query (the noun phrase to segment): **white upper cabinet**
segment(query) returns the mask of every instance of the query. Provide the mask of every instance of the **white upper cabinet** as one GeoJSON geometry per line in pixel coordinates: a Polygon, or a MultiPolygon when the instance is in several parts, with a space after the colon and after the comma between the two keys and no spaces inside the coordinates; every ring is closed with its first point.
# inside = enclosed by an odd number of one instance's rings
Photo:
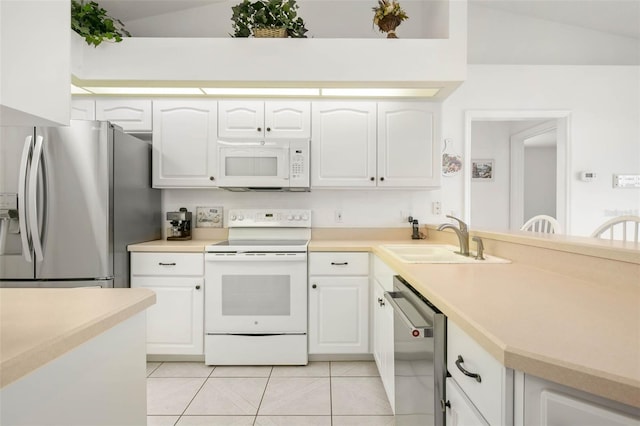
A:
{"type": "Polygon", "coordinates": [[[312,169],[311,182],[311,187],[376,187],[376,102],[339,101],[337,102],[314,102],[312,106],[312,131],[311,154],[312,169]]]}
{"type": "Polygon", "coordinates": [[[387,187],[434,187],[439,185],[440,169],[440,146],[439,142],[440,104],[436,103],[416,102],[379,102],[377,106],[378,110],[377,131],[378,140],[377,147],[377,162],[378,186],[387,187]]]}
{"type": "Polygon", "coordinates": [[[71,95],[70,90],[71,77],[70,4],[70,0],[56,0],[40,1],[28,0],[12,1],[2,0],[0,4],[0,23],[2,46],[0,50],[0,126],[56,126],[69,124],[71,95]]]}
{"type": "Polygon", "coordinates": [[[312,109],[312,187],[437,187],[439,183],[439,149],[440,105],[435,103],[417,102],[345,102],[314,102],[312,109]]]}
{"type": "Polygon", "coordinates": [[[151,100],[126,99],[97,99],[95,102],[95,115],[97,120],[104,120],[109,121],[123,128],[124,132],[139,133],[152,132],[152,104],[151,100]]]}
{"type": "Polygon", "coordinates": [[[172,100],[170,101],[154,101],[153,106],[153,187],[157,188],[172,187],[216,187],[216,155],[215,146],[217,131],[217,105],[216,101],[184,100],[172,100]]]}
{"type": "Polygon", "coordinates": [[[84,120],[95,120],[95,101],[91,99],[73,99],[71,102],[71,119],[84,120]]]}
{"type": "Polygon", "coordinates": [[[221,139],[308,139],[310,135],[310,102],[306,101],[247,101],[239,100],[237,101],[220,101],[218,118],[219,124],[218,136],[221,139]]]}

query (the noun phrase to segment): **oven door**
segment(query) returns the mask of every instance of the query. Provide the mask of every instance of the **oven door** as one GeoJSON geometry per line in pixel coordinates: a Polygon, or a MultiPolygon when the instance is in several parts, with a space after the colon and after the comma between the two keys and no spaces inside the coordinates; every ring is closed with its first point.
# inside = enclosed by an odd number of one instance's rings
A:
{"type": "Polygon", "coordinates": [[[290,187],[289,174],[289,145],[281,143],[259,142],[230,142],[218,141],[219,175],[218,187],[290,187]]]}
{"type": "Polygon", "coordinates": [[[207,289],[205,296],[205,333],[210,334],[283,334],[306,333],[307,325],[307,253],[206,253],[205,273],[207,289]]]}

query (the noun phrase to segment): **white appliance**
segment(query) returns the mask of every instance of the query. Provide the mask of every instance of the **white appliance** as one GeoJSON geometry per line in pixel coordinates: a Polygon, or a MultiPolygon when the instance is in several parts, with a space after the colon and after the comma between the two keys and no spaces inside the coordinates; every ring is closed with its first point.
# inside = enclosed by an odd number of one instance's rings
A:
{"type": "Polygon", "coordinates": [[[311,233],[311,210],[257,209],[229,210],[229,240],[206,247],[205,260],[205,277],[207,288],[205,295],[205,364],[210,365],[304,365],[308,363],[307,342],[307,248],[311,233]]]}
{"type": "Polygon", "coordinates": [[[309,161],[309,140],[243,141],[225,141],[217,140],[217,150],[219,165],[218,187],[233,191],[309,191],[310,184],[309,161]]]}

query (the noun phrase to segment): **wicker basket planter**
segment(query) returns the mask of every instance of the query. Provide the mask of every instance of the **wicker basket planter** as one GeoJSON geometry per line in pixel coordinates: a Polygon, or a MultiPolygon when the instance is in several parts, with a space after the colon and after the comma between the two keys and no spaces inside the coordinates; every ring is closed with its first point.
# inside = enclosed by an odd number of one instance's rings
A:
{"type": "Polygon", "coordinates": [[[254,28],[253,33],[254,37],[259,38],[287,38],[287,32],[286,28],[254,28]]]}
{"type": "Polygon", "coordinates": [[[387,32],[387,38],[398,38],[395,33],[395,29],[399,26],[402,21],[399,17],[392,15],[387,15],[378,21],[378,26],[382,32],[387,32]]]}

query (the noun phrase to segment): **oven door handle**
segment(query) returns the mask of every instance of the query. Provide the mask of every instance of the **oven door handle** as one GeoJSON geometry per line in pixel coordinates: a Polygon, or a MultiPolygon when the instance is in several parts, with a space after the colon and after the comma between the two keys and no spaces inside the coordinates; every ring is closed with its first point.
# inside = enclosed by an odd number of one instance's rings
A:
{"type": "Polygon", "coordinates": [[[295,262],[306,261],[307,257],[307,253],[247,253],[240,252],[238,253],[205,253],[205,261],[214,263],[225,262],[295,262]]]}

